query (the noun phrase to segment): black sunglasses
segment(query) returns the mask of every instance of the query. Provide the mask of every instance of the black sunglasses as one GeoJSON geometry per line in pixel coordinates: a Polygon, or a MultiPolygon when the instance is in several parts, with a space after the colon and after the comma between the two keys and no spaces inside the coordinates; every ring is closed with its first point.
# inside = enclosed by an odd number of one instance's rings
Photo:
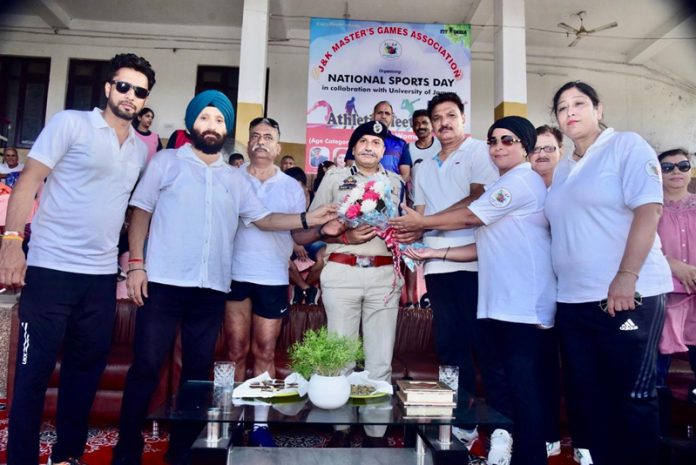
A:
{"type": "Polygon", "coordinates": [[[145,88],[133,85],[127,82],[114,80],[110,82],[113,86],[114,84],[117,91],[122,94],[126,94],[132,89],[133,89],[135,96],[140,99],[145,99],[149,94],[149,90],[145,89],[145,88]]]}
{"type": "MultiPolygon", "coordinates": [[[[506,146],[511,146],[516,143],[521,142],[521,140],[509,135],[504,135],[500,137],[500,143],[506,146]]],[[[489,137],[487,140],[487,144],[490,146],[496,146],[499,140],[495,137],[489,137]]]]}
{"type": "Polygon", "coordinates": [[[541,152],[542,151],[546,152],[547,153],[552,153],[556,151],[558,147],[552,146],[542,146],[544,147],[536,146],[532,151],[532,153],[536,154],[541,152]]]}
{"type": "Polygon", "coordinates": [[[271,118],[260,117],[253,119],[250,123],[249,127],[251,128],[260,124],[266,124],[276,129],[279,129],[279,123],[273,119],[271,118]]]}
{"type": "Polygon", "coordinates": [[[691,170],[691,165],[688,160],[684,160],[678,163],[664,162],[661,163],[661,169],[662,173],[667,174],[672,172],[676,168],[681,172],[685,173],[691,170]]]}

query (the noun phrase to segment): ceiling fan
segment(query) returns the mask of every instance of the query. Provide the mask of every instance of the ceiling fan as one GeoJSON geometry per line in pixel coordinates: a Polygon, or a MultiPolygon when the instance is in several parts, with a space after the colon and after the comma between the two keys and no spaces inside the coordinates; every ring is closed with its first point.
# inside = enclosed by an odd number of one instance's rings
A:
{"type": "Polygon", "coordinates": [[[575,28],[563,22],[559,23],[557,26],[565,31],[567,36],[574,33],[575,39],[567,47],[574,47],[584,37],[597,32],[616,27],[618,26],[618,22],[613,22],[591,29],[586,29],[583,23],[583,17],[587,14],[586,11],[580,11],[572,15],[578,17],[580,21],[580,28],[575,28]]]}

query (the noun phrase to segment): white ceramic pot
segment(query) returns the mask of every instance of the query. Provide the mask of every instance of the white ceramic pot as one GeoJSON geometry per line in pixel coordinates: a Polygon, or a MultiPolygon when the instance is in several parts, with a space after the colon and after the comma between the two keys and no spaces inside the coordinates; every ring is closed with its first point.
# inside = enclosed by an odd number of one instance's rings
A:
{"type": "Polygon", "coordinates": [[[346,376],[323,376],[315,374],[310,378],[308,386],[308,395],[310,400],[315,406],[326,409],[336,409],[346,404],[350,396],[351,388],[346,376]]]}

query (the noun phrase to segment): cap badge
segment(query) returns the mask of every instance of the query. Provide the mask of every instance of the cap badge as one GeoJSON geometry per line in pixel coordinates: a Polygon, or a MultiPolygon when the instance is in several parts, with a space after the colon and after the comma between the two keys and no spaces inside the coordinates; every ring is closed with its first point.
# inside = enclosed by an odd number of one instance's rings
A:
{"type": "Polygon", "coordinates": [[[373,131],[374,133],[379,134],[382,132],[383,128],[382,129],[382,124],[378,122],[375,122],[373,126],[373,131]]]}

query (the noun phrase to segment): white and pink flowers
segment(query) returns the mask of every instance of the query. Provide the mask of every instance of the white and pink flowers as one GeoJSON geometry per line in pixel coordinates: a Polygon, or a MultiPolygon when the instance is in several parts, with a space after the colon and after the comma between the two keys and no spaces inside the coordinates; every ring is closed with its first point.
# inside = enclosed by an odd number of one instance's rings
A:
{"type": "Polygon", "coordinates": [[[386,228],[388,219],[392,217],[396,214],[396,208],[391,198],[391,186],[387,179],[372,180],[356,185],[344,198],[339,206],[338,213],[340,218],[349,226],[354,227],[365,224],[377,227],[382,229],[386,228]]]}

